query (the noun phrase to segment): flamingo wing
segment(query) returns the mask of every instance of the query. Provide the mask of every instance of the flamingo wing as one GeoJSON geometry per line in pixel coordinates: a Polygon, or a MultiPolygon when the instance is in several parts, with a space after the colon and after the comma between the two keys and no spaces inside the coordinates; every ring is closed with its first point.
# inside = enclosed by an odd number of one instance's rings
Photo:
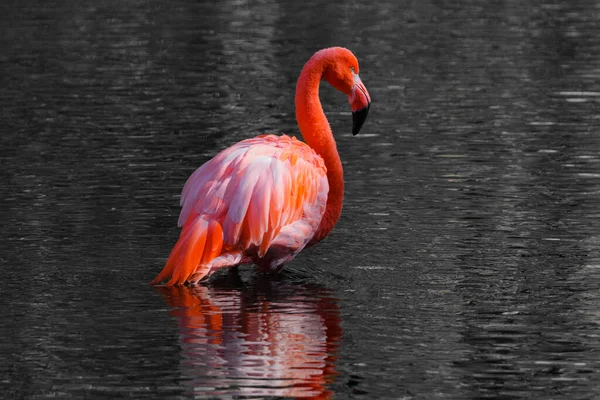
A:
{"type": "Polygon", "coordinates": [[[182,208],[178,224],[183,230],[164,268],[152,283],[158,283],[171,276],[168,285],[185,283],[193,276],[193,281],[197,281],[211,272],[211,265],[220,263],[219,267],[238,264],[243,260],[249,260],[262,265],[266,263],[273,267],[278,267],[289,260],[308,243],[316,231],[325,211],[329,188],[323,161],[308,145],[288,136],[264,135],[242,141],[222,151],[194,172],[184,186],[181,197],[182,208]]]}

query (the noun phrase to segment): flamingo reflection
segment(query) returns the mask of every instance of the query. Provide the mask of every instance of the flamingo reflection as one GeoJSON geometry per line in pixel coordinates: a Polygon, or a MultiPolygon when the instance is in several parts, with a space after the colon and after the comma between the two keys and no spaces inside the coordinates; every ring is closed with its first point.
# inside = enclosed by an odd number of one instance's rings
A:
{"type": "Polygon", "coordinates": [[[181,367],[185,382],[189,383],[194,395],[227,396],[271,396],[329,398],[333,393],[327,388],[336,375],[334,365],[336,348],[342,333],[337,302],[329,290],[311,285],[262,279],[249,284],[215,281],[211,286],[181,287],[157,287],[171,308],[169,313],[177,318],[182,352],[181,367]]]}

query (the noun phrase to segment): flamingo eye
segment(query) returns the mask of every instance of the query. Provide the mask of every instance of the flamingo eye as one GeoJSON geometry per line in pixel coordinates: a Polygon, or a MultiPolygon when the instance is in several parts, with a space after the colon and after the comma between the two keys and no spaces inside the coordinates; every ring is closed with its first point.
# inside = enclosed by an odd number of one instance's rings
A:
{"type": "Polygon", "coordinates": [[[350,67],[350,71],[355,74],[356,74],[356,71],[354,67],[350,67]]]}

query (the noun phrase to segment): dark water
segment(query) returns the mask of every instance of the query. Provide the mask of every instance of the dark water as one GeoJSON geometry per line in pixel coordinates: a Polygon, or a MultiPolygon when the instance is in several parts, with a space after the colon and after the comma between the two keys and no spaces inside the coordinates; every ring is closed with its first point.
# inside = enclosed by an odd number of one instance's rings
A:
{"type": "Polygon", "coordinates": [[[109,1],[26,1],[0,5],[0,263],[1,267],[0,396],[6,399],[156,397],[165,398],[298,397],[451,399],[592,399],[600,396],[600,6],[594,1],[543,0],[530,2],[352,1],[109,1]],[[202,288],[159,290],[147,284],[161,268],[177,236],[178,196],[188,175],[217,151],[241,139],[265,132],[296,134],[293,105],[294,86],[300,68],[315,50],[334,44],[351,48],[361,61],[361,76],[374,99],[363,135],[351,137],[348,100],[328,87],[321,92],[346,170],[345,210],[336,229],[323,243],[302,253],[279,278],[263,277],[246,268],[239,276],[222,274],[202,288]]]}

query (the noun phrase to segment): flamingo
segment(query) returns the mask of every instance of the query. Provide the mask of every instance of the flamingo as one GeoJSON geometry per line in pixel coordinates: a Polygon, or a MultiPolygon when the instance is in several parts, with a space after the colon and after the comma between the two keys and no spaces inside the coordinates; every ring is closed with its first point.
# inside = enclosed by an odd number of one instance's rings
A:
{"type": "Polygon", "coordinates": [[[189,178],[184,186],[180,201],[182,207],[178,222],[181,233],[163,269],[151,283],[169,286],[186,284],[195,285],[221,268],[253,263],[263,272],[278,272],[304,248],[320,241],[329,234],[340,217],[343,199],[344,185],[342,166],[333,135],[319,99],[319,84],[323,78],[335,88],[348,96],[353,116],[353,135],[357,134],[365,122],[370,107],[371,99],[359,76],[359,62],[350,50],[340,47],[332,47],[317,51],[304,66],[297,83],[295,101],[297,122],[305,143],[287,135],[262,135],[244,140],[223,150],[196,170],[189,178]]]}

